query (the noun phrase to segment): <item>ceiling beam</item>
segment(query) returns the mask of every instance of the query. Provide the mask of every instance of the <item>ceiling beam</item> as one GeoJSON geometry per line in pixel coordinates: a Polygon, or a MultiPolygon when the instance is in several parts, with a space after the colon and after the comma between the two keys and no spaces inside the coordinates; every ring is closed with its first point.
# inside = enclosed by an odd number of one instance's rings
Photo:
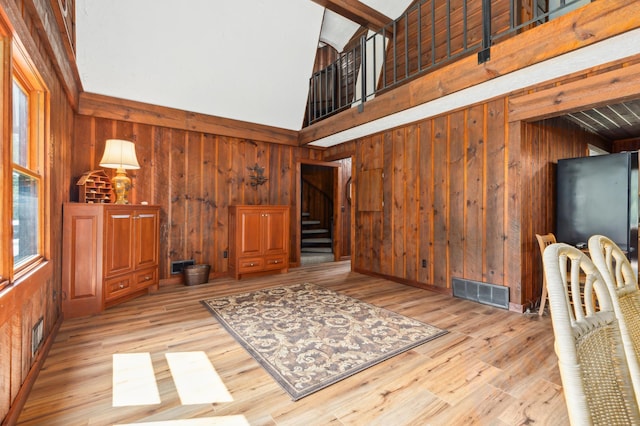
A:
{"type": "Polygon", "coordinates": [[[379,31],[386,25],[393,21],[392,19],[372,8],[356,0],[311,0],[316,3],[354,22],[375,31],[379,31]]]}

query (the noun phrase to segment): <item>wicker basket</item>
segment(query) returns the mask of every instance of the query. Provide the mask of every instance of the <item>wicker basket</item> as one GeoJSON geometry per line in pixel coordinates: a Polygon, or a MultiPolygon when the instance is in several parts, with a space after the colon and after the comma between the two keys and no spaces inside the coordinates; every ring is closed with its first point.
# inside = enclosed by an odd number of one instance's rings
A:
{"type": "Polygon", "coordinates": [[[209,281],[210,265],[206,264],[200,264],[198,265],[190,265],[185,267],[183,271],[184,275],[184,281],[185,285],[194,285],[206,283],[209,281]]]}

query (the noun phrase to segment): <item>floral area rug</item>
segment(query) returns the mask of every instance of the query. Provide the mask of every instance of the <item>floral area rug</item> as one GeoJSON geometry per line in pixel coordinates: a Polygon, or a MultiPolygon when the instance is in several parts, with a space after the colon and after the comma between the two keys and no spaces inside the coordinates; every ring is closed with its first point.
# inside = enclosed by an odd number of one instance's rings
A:
{"type": "Polygon", "coordinates": [[[322,287],[306,283],[204,300],[202,302],[235,339],[267,370],[295,401],[385,360],[447,333],[446,331],[322,287]]]}

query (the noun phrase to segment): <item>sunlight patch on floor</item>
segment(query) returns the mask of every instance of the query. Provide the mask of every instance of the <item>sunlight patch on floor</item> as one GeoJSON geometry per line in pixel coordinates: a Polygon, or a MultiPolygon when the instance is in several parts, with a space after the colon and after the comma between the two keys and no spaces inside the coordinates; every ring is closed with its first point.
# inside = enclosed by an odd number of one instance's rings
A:
{"type": "Polygon", "coordinates": [[[233,399],[220,377],[215,370],[205,352],[173,352],[165,354],[178,394],[183,405],[202,404],[206,404],[220,402],[231,402],[233,399]]]}
{"type": "Polygon", "coordinates": [[[113,388],[112,403],[114,407],[128,406],[151,405],[160,404],[160,398],[152,363],[151,358],[149,353],[125,353],[125,354],[113,354],[113,388]]]}
{"type": "Polygon", "coordinates": [[[243,415],[233,415],[231,416],[211,417],[203,418],[180,420],[135,423],[131,424],[118,424],[113,426],[249,426],[250,424],[243,415]]]}

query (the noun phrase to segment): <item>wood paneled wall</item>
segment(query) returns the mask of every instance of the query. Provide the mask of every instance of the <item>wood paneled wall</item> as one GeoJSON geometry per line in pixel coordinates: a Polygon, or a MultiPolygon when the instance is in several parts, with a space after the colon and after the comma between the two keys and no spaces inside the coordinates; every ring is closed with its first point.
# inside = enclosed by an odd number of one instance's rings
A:
{"type": "MultiPolygon", "coordinates": [[[[146,202],[161,206],[161,234],[160,279],[170,279],[170,265],[173,260],[195,259],[197,263],[210,263],[213,275],[226,274],[228,259],[223,256],[228,249],[228,206],[234,204],[278,204],[291,206],[291,218],[297,217],[296,194],[300,184],[296,180],[296,163],[302,159],[320,159],[322,152],[316,149],[302,148],[238,138],[110,119],[80,115],[76,117],[75,146],[71,170],[74,181],[86,171],[98,168],[106,140],[110,138],[121,138],[135,141],[137,155],[141,168],[128,173],[134,184],[129,198],[132,203],[146,202]],[[266,183],[255,188],[250,185],[250,167],[256,164],[265,168],[264,175],[269,179],[266,183]]],[[[297,263],[297,247],[292,239],[292,264],[297,263]]],[[[291,236],[297,234],[292,220],[291,236]]]]}
{"type": "Polygon", "coordinates": [[[556,233],[555,209],[556,185],[556,168],[558,159],[588,156],[588,144],[596,145],[603,142],[597,135],[584,131],[576,125],[561,118],[555,118],[532,123],[522,122],[520,158],[521,172],[521,201],[522,279],[527,285],[522,285],[522,298],[524,303],[535,304],[541,295],[542,287],[542,263],[539,248],[535,234],[556,233]]]}
{"type": "Polygon", "coordinates": [[[520,310],[536,304],[541,292],[540,259],[534,233],[554,232],[555,164],[558,159],[587,155],[587,144],[599,141],[597,137],[564,120],[552,119],[537,123],[508,124],[506,116],[507,99],[498,99],[355,141],[356,192],[359,188],[358,173],[380,168],[384,171],[383,190],[384,205],[382,211],[361,211],[355,205],[355,251],[352,258],[354,268],[361,272],[381,275],[416,286],[450,293],[452,278],[456,277],[510,287],[511,309],[520,310]]]}
{"type": "MultiPolygon", "coordinates": [[[[19,1],[1,1],[0,6],[0,20],[4,20],[21,42],[48,90],[48,118],[46,140],[45,186],[44,191],[45,262],[41,267],[26,275],[16,284],[0,292],[0,417],[7,424],[14,422],[37,374],[56,329],[61,323],[61,284],[62,204],[69,200],[68,187],[74,116],[71,101],[78,96],[67,84],[63,71],[58,70],[46,47],[47,43],[38,29],[40,23],[37,13],[42,13],[45,17],[53,14],[47,3],[38,4],[37,12],[32,2],[19,1]],[[31,341],[32,327],[43,317],[43,346],[33,355],[31,351],[31,341]]],[[[8,93],[2,91],[2,105],[6,105],[8,93]]],[[[12,242],[3,240],[3,249],[12,242]]],[[[11,140],[5,139],[2,144],[9,144],[11,140]]],[[[12,44],[5,38],[6,46],[12,44]]]]}
{"type": "Polygon", "coordinates": [[[626,151],[635,151],[640,150],[640,138],[635,139],[631,139],[616,141],[612,144],[612,148],[611,152],[614,153],[626,151]]]}
{"type": "Polygon", "coordinates": [[[379,212],[362,212],[356,207],[355,252],[352,257],[355,269],[381,274],[418,286],[448,292],[452,277],[460,277],[507,286],[510,280],[505,276],[506,248],[506,162],[507,142],[505,136],[505,100],[496,100],[491,102],[368,137],[357,141],[355,168],[355,185],[358,192],[358,173],[367,170],[383,168],[384,208],[379,212]]]}

